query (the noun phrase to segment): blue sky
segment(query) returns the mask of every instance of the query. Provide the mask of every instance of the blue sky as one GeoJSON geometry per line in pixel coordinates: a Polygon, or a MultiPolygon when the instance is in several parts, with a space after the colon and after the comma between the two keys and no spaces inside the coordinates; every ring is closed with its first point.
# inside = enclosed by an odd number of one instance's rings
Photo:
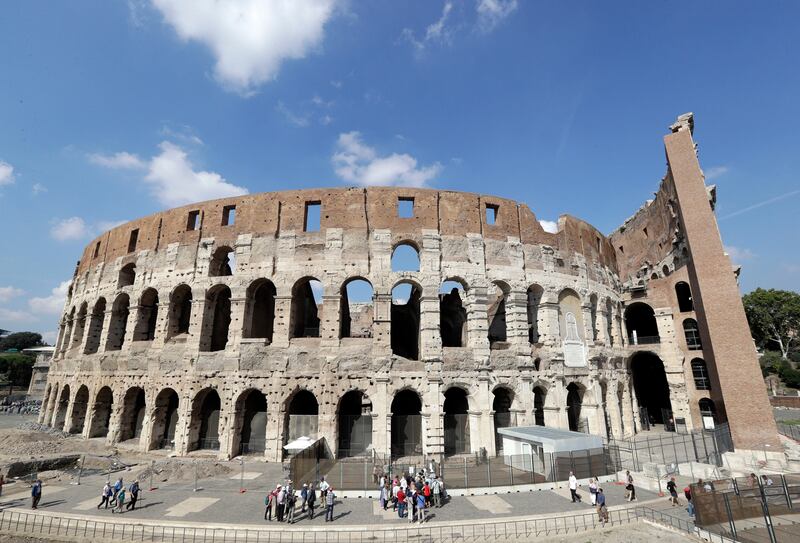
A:
{"type": "Polygon", "coordinates": [[[735,261],[745,266],[740,281],[745,292],[759,286],[800,290],[800,256],[795,234],[800,230],[800,144],[796,133],[800,118],[800,35],[796,28],[800,5],[790,2],[536,2],[481,0],[411,2],[319,0],[285,2],[231,0],[222,7],[210,0],[30,1],[4,4],[0,25],[0,328],[44,331],[52,341],[65,289],[85,242],[110,225],[182,203],[229,194],[309,187],[391,183],[490,193],[526,202],[541,220],[555,221],[561,213],[574,214],[609,234],[654,193],[666,167],[661,137],[679,113],[694,111],[702,166],[718,189],[718,212],[723,239],[735,261]]]}

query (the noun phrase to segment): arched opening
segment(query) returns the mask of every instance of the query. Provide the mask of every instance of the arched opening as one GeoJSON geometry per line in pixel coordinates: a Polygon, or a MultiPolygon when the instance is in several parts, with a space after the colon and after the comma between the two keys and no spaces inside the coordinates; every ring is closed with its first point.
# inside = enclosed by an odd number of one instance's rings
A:
{"type": "Polygon", "coordinates": [[[464,389],[457,387],[451,387],[444,392],[443,414],[444,436],[444,455],[464,454],[470,452],[469,415],[468,394],[464,389]]]}
{"type": "Polygon", "coordinates": [[[636,302],[625,308],[625,324],[628,331],[628,340],[631,345],[654,344],[660,342],[658,328],[653,308],[642,302],[636,302]]]}
{"type": "Polygon", "coordinates": [[[168,335],[168,339],[183,334],[188,334],[189,330],[191,316],[192,296],[191,288],[187,285],[183,284],[175,288],[170,296],[168,335]]]}
{"type": "Polygon", "coordinates": [[[539,325],[539,309],[544,292],[543,288],[539,285],[533,284],[527,290],[527,318],[529,343],[534,344],[539,343],[540,338],[539,325]]]}
{"type": "Polygon", "coordinates": [[[420,271],[420,264],[419,253],[415,245],[409,242],[402,242],[395,246],[391,259],[391,268],[392,272],[416,272],[420,271]]]}
{"type": "Polygon", "coordinates": [[[178,418],[179,398],[177,393],[172,388],[165,388],[156,396],[153,418],[153,425],[151,437],[150,449],[174,449],[175,432],[177,425],[178,418]]]}
{"type": "Polygon", "coordinates": [[[118,296],[114,302],[112,308],[111,320],[109,324],[108,334],[106,346],[106,351],[113,351],[120,350],[124,344],[127,324],[129,313],[130,300],[128,294],[123,293],[118,296]]]}
{"type": "Polygon", "coordinates": [[[490,347],[494,346],[507,340],[506,303],[510,288],[505,283],[495,282],[489,288],[487,295],[488,309],[487,307],[488,321],[488,336],[490,347]]]}
{"type": "Polygon", "coordinates": [[[76,393],[73,405],[70,424],[66,431],[72,434],[82,434],[84,430],[89,399],[89,390],[85,385],[81,385],[76,393]]]}
{"type": "Polygon", "coordinates": [[[645,429],[654,424],[666,424],[668,430],[671,425],[672,413],[669,387],[663,363],[659,357],[649,352],[639,352],[632,357],[630,365],[633,376],[634,389],[639,407],[639,415],[642,425],[645,429]]]}
{"type": "Polygon", "coordinates": [[[694,310],[690,286],[685,282],[682,281],[675,284],[675,290],[680,312],[689,312],[694,310]]]}
{"type": "Polygon", "coordinates": [[[87,337],[84,352],[86,354],[95,354],[99,349],[106,308],[106,302],[105,298],[100,298],[95,304],[89,322],[89,327],[87,333],[87,337]]]}
{"type": "Polygon", "coordinates": [[[340,400],[338,416],[338,457],[349,457],[363,455],[372,449],[372,403],[360,390],[350,390],[340,400]]]}
{"type": "Polygon", "coordinates": [[[209,290],[206,296],[205,311],[200,346],[200,351],[223,351],[228,343],[228,336],[231,319],[231,289],[225,285],[217,285],[209,290]]]}
{"type": "Polygon", "coordinates": [[[288,403],[286,410],[285,424],[283,445],[304,436],[316,439],[318,435],[318,420],[319,406],[314,394],[308,390],[302,389],[296,392],[288,403]]]}
{"type": "Polygon", "coordinates": [[[543,386],[538,386],[533,388],[534,400],[534,423],[538,426],[545,426],[545,422],[544,409],[547,391],[543,386]]]}
{"type": "Polygon", "coordinates": [[[258,279],[248,287],[246,295],[245,325],[244,336],[248,338],[264,338],[268,344],[272,343],[273,337],[275,314],[275,303],[276,289],[273,283],[265,279],[258,279]]]}
{"type": "Polygon", "coordinates": [[[134,328],[133,341],[151,341],[155,339],[158,316],[158,308],[159,300],[158,293],[154,288],[149,288],[145,290],[140,299],[137,315],[136,327],[134,328]]]}
{"type": "Polygon", "coordinates": [[[136,265],[133,263],[129,263],[121,268],[118,277],[118,282],[117,287],[121,288],[133,285],[135,281],[136,271],[136,265]]]}
{"type": "Polygon", "coordinates": [[[493,401],[492,408],[494,412],[495,440],[496,452],[502,455],[503,445],[502,435],[497,431],[502,428],[512,427],[516,425],[515,415],[511,410],[514,395],[510,389],[503,387],[498,387],[493,392],[493,401]]]}
{"type": "Polygon", "coordinates": [[[241,394],[236,403],[236,424],[239,430],[234,434],[239,443],[234,443],[234,449],[243,455],[255,453],[263,453],[266,447],[267,417],[267,402],[266,397],[260,390],[250,389],[241,394]]]}
{"type": "Polygon", "coordinates": [[[207,388],[200,391],[195,397],[192,403],[191,418],[189,433],[189,451],[196,450],[219,450],[220,445],[219,438],[219,423],[221,407],[221,402],[218,392],[212,388],[207,388]]]}
{"type": "Polygon", "coordinates": [[[590,297],[590,313],[592,336],[592,340],[595,341],[598,339],[598,335],[599,331],[597,325],[598,298],[594,293],[590,297]]]}
{"type": "Polygon", "coordinates": [[[80,307],[77,315],[74,320],[72,338],[72,343],[70,348],[78,347],[82,342],[85,329],[86,320],[88,304],[85,301],[80,307]]]}
{"type": "Polygon", "coordinates": [[[396,394],[391,405],[391,457],[396,458],[414,456],[422,454],[422,419],[421,414],[422,404],[419,395],[413,390],[405,389],[396,394]]]}
{"type": "Polygon", "coordinates": [[[292,338],[320,337],[320,328],[319,307],[322,303],[323,289],[320,281],[312,277],[306,277],[296,282],[292,290],[290,329],[292,338]]]}
{"type": "Polygon", "coordinates": [[[123,409],[120,421],[119,438],[120,442],[140,438],[146,414],[146,410],[145,391],[139,387],[132,387],[127,390],[123,399],[123,409]]]}
{"type": "Polygon", "coordinates": [[[588,433],[588,421],[582,417],[582,402],[585,389],[572,381],[567,387],[567,410],[569,430],[588,433]]]}
{"type": "MultiPolygon", "coordinates": [[[[715,424],[717,421],[717,412],[715,404],[711,399],[707,398],[699,399],[699,404],[698,402],[701,417],[704,418],[710,417],[715,424]]],[[[709,427],[711,426],[704,421],[704,427],[709,427]]]]}
{"type": "Polygon", "coordinates": [[[209,276],[212,277],[231,276],[235,267],[235,252],[229,246],[221,246],[214,251],[209,263],[209,276]]]}
{"type": "Polygon", "coordinates": [[[706,363],[703,359],[696,358],[691,361],[691,367],[696,390],[710,390],[710,380],[706,363]]]}
{"type": "Polygon", "coordinates": [[[373,288],[369,282],[361,278],[353,278],[343,284],[340,294],[340,338],[371,338],[373,321],[373,288]]]}
{"type": "Polygon", "coordinates": [[[467,312],[464,306],[465,294],[464,286],[459,282],[451,280],[447,280],[442,283],[439,294],[440,308],[440,332],[443,347],[463,347],[467,345],[467,312]]]}
{"type": "Polygon", "coordinates": [[[95,398],[91,420],[91,424],[89,434],[89,438],[98,437],[106,437],[108,433],[112,411],[113,399],[113,394],[111,388],[104,386],[98,392],[95,398]]]}
{"type": "Polygon", "coordinates": [[[415,285],[407,282],[401,282],[392,289],[391,322],[391,346],[393,354],[412,360],[419,360],[420,304],[421,289],[415,285]]]}
{"type": "Polygon", "coordinates": [[[690,350],[701,350],[702,346],[698,324],[696,320],[691,318],[683,320],[683,326],[687,348],[690,350]]]}
{"type": "Polygon", "coordinates": [[[61,431],[64,427],[70,399],[70,389],[69,385],[64,385],[59,396],[53,421],[53,428],[61,431]]]}

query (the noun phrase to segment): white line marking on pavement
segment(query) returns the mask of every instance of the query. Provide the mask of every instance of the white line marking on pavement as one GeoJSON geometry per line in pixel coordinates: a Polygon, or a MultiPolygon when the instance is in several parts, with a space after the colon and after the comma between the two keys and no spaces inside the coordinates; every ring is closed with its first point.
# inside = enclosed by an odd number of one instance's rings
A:
{"type": "Polygon", "coordinates": [[[196,513],[202,511],[219,500],[218,498],[213,498],[196,497],[192,498],[189,498],[167,509],[166,516],[173,517],[183,517],[191,513],[196,513]]]}

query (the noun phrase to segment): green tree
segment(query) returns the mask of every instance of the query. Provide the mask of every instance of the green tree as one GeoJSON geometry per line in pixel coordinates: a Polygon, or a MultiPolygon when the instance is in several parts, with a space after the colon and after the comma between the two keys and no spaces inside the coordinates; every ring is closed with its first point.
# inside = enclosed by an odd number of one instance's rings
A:
{"type": "Polygon", "coordinates": [[[33,347],[43,346],[42,338],[41,334],[33,332],[17,332],[5,336],[0,339],[0,353],[12,349],[16,349],[19,351],[33,347]]]}
{"type": "Polygon", "coordinates": [[[782,357],[787,358],[788,354],[792,349],[792,343],[797,341],[797,337],[800,332],[800,294],[790,291],[759,288],[743,297],[743,303],[753,337],[759,347],[765,349],[777,347],[780,351],[782,357]]]}
{"type": "Polygon", "coordinates": [[[26,386],[30,381],[32,374],[32,368],[35,362],[34,358],[27,355],[12,353],[7,354],[0,354],[0,374],[5,374],[6,379],[15,386],[26,386]]]}

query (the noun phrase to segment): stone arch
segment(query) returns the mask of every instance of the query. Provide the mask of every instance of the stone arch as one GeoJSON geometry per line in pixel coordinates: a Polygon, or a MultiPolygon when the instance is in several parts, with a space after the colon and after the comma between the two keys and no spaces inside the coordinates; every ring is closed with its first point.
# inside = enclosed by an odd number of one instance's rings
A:
{"type": "Polygon", "coordinates": [[[544,290],[542,286],[537,284],[532,284],[527,288],[526,295],[528,335],[529,343],[535,344],[540,342],[540,327],[539,323],[540,315],[540,307],[544,294],[544,290]]]}
{"type": "Polygon", "coordinates": [[[231,316],[231,290],[227,285],[219,284],[210,288],[206,294],[203,323],[200,344],[200,351],[223,351],[227,347],[231,316]]]}
{"type": "Polygon", "coordinates": [[[417,391],[409,387],[405,387],[398,391],[393,397],[391,405],[391,458],[398,458],[410,456],[417,456],[422,454],[422,399],[417,391]]]}
{"type": "Polygon", "coordinates": [[[89,391],[87,385],[81,385],[76,392],[73,402],[73,406],[71,414],[71,419],[69,422],[69,427],[65,430],[72,434],[82,434],[84,430],[88,406],[89,400],[89,391]]]}
{"type": "Polygon", "coordinates": [[[654,424],[663,424],[669,420],[672,410],[670,398],[670,390],[663,361],[654,353],[647,351],[634,353],[629,362],[633,378],[634,389],[639,408],[639,417],[645,427],[654,424]]]}
{"type": "Polygon", "coordinates": [[[448,387],[444,392],[443,413],[444,441],[444,455],[451,455],[468,453],[470,449],[469,398],[469,392],[466,388],[456,385],[448,387]]]}
{"type": "Polygon", "coordinates": [[[457,278],[449,278],[442,282],[439,293],[440,333],[443,347],[466,347],[468,343],[466,297],[467,287],[466,282],[457,278]]]}
{"type": "Polygon", "coordinates": [[[659,333],[654,311],[651,306],[643,302],[635,302],[626,307],[624,315],[626,327],[628,331],[628,337],[629,343],[633,345],[660,343],[659,333]]]}
{"type": "Polygon", "coordinates": [[[681,312],[690,312],[694,310],[692,294],[689,284],[683,281],[681,281],[675,284],[675,291],[680,313],[681,312]]]}
{"type": "Polygon", "coordinates": [[[501,451],[503,447],[502,435],[499,433],[499,429],[511,427],[516,425],[516,415],[512,410],[515,398],[515,393],[511,387],[504,385],[499,385],[494,388],[493,393],[492,405],[495,433],[495,443],[496,451],[501,451]]]}
{"type": "Polygon", "coordinates": [[[416,242],[409,240],[404,240],[395,244],[392,249],[391,262],[391,268],[392,272],[419,272],[421,269],[419,256],[420,252],[419,246],[416,242]]]}
{"type": "Polygon", "coordinates": [[[40,408],[39,416],[37,421],[41,424],[45,424],[48,420],[48,415],[53,387],[52,383],[48,382],[46,385],[45,391],[42,402],[40,408]]]}
{"type": "Polygon", "coordinates": [[[153,288],[147,288],[142,294],[139,301],[135,326],[133,336],[133,341],[151,341],[155,338],[158,319],[159,298],[158,291],[153,288]]]}
{"type": "Polygon", "coordinates": [[[183,334],[188,334],[190,325],[192,309],[192,290],[187,284],[179,284],[170,294],[169,312],[167,340],[183,334]]]}
{"type": "Polygon", "coordinates": [[[84,354],[94,354],[99,350],[106,309],[106,299],[101,296],[94,305],[89,322],[89,327],[87,331],[87,338],[85,343],[84,354]]]}
{"type": "Polygon", "coordinates": [[[117,288],[122,288],[133,285],[135,281],[136,273],[136,267],[135,263],[128,263],[121,268],[119,272],[118,277],[117,288]]]}
{"type": "Polygon", "coordinates": [[[234,429],[233,435],[234,441],[232,449],[236,454],[244,455],[254,453],[263,454],[266,449],[266,443],[268,419],[268,405],[266,395],[257,388],[248,388],[239,395],[235,404],[234,429]]]}
{"type": "Polygon", "coordinates": [[[567,400],[566,405],[568,418],[569,430],[588,433],[588,421],[582,415],[582,405],[586,389],[583,384],[572,381],[567,386],[567,400]]]}
{"type": "Polygon", "coordinates": [[[421,321],[420,304],[422,289],[416,282],[406,279],[396,283],[392,290],[391,321],[390,337],[392,353],[398,356],[413,360],[419,360],[420,342],[420,325],[421,321]]]}
{"type": "Polygon", "coordinates": [[[506,308],[508,296],[511,290],[507,282],[499,281],[493,281],[490,286],[487,293],[488,337],[490,347],[507,341],[507,327],[506,308]]]}
{"type": "Polygon", "coordinates": [[[198,392],[192,400],[188,444],[187,450],[219,450],[221,399],[217,389],[213,387],[206,387],[198,392]]]}
{"type": "Polygon", "coordinates": [[[115,351],[120,350],[124,344],[127,325],[129,315],[130,299],[128,293],[122,293],[117,296],[112,306],[111,320],[109,324],[108,333],[105,349],[108,351],[115,351]]]}
{"type": "Polygon", "coordinates": [[[84,336],[88,306],[88,304],[85,300],[81,305],[75,318],[73,325],[72,339],[70,348],[74,348],[80,346],[84,336]]]}
{"type": "Polygon", "coordinates": [[[252,282],[247,289],[246,296],[244,338],[264,338],[269,345],[273,340],[275,314],[275,298],[277,293],[275,285],[269,279],[261,278],[252,282]]]}
{"type": "Polygon", "coordinates": [[[310,390],[306,388],[298,388],[285,400],[284,405],[285,414],[284,421],[283,445],[304,436],[314,439],[318,436],[319,412],[319,404],[315,394],[310,390]]]}
{"type": "Polygon", "coordinates": [[[146,399],[145,390],[137,386],[128,388],[123,398],[122,414],[119,425],[119,433],[118,441],[122,442],[127,440],[140,438],[146,415],[146,399]]]}
{"type": "Polygon", "coordinates": [[[532,390],[533,395],[534,417],[534,424],[538,426],[546,426],[545,415],[545,408],[547,399],[548,389],[547,385],[542,383],[536,383],[532,390]]]}
{"type": "Polygon", "coordinates": [[[61,339],[60,352],[65,352],[70,348],[71,344],[73,327],[74,327],[74,322],[76,311],[76,307],[72,306],[68,314],[64,317],[65,325],[65,331],[63,336],[61,339]]]}
{"type": "Polygon", "coordinates": [[[686,318],[682,324],[688,350],[702,350],[702,345],[698,322],[696,320],[691,318],[686,318]]]}
{"type": "Polygon", "coordinates": [[[89,437],[107,437],[109,430],[113,404],[113,392],[109,386],[104,386],[100,388],[95,396],[90,422],[89,437]]]}
{"type": "Polygon", "coordinates": [[[66,383],[62,388],[57,398],[57,402],[55,406],[55,411],[52,425],[54,429],[60,430],[64,428],[65,423],[70,400],[70,386],[66,383]]]}
{"type": "Polygon", "coordinates": [[[374,314],[373,302],[374,290],[371,282],[363,277],[358,276],[347,279],[342,285],[340,292],[340,323],[339,338],[346,338],[351,337],[372,338],[374,314]]]}
{"type": "Polygon", "coordinates": [[[233,271],[235,268],[235,252],[231,247],[223,245],[215,249],[209,262],[208,271],[210,277],[220,277],[233,275],[233,271]]]}
{"type": "Polygon", "coordinates": [[[372,449],[372,403],[366,393],[358,389],[354,389],[347,392],[340,398],[337,410],[337,434],[338,438],[337,457],[346,457],[363,455],[372,449]]]}
{"type": "Polygon", "coordinates": [[[152,415],[152,427],[150,441],[148,446],[148,450],[155,449],[173,449],[179,413],[179,405],[180,401],[179,396],[175,390],[171,388],[164,388],[158,394],[155,399],[152,415]]]}
{"type": "Polygon", "coordinates": [[[290,323],[290,338],[320,337],[320,328],[319,307],[323,293],[322,283],[314,277],[307,276],[300,279],[293,285],[292,292],[290,323]]]}

